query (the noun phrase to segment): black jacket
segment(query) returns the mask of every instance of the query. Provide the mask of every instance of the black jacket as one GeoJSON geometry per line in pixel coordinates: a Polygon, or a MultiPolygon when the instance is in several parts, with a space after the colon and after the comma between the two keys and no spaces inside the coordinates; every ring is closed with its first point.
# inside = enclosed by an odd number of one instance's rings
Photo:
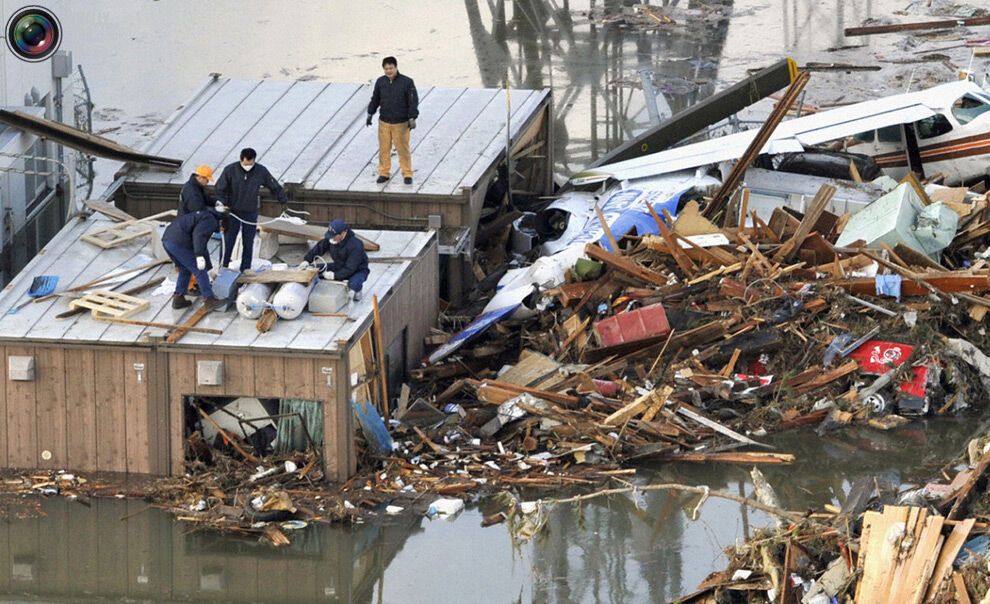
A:
{"type": "Polygon", "coordinates": [[[332,262],[323,270],[333,272],[335,280],[345,280],[360,272],[369,272],[368,257],[363,244],[349,228],[343,241],[336,245],[331,244],[326,237],[313,246],[306,255],[304,259],[311,264],[317,256],[321,256],[329,252],[332,262]]]}
{"type": "Polygon", "coordinates": [[[260,187],[265,186],[282,204],[287,203],[288,199],[285,191],[264,165],[256,163],[250,171],[246,171],[241,167],[240,162],[233,162],[224,168],[215,187],[216,197],[235,212],[250,213],[257,213],[260,207],[260,187]]]}
{"type": "Polygon", "coordinates": [[[180,194],[180,201],[177,213],[178,216],[211,208],[215,206],[215,199],[206,192],[205,188],[201,186],[196,179],[196,175],[194,173],[184,185],[180,194]]]}
{"type": "Polygon", "coordinates": [[[197,256],[209,257],[208,243],[213,234],[219,230],[219,222],[216,213],[211,209],[185,214],[176,218],[165,230],[162,237],[162,241],[171,243],[191,250],[197,256]]]}
{"type": "Polygon", "coordinates": [[[371,100],[368,107],[368,114],[373,115],[380,107],[380,121],[393,124],[405,122],[412,118],[418,118],[418,94],[412,79],[399,73],[394,80],[389,80],[387,76],[381,76],[375,83],[371,100]]]}

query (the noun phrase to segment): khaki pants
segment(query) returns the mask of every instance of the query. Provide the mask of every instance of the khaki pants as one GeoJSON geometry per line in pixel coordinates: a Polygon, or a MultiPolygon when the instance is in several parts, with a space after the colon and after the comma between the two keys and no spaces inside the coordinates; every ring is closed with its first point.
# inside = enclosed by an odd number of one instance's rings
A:
{"type": "Polygon", "coordinates": [[[407,122],[391,124],[379,120],[378,136],[379,140],[379,176],[389,177],[391,172],[391,150],[394,145],[398,155],[400,168],[404,177],[413,177],[410,147],[410,130],[407,122]]]}

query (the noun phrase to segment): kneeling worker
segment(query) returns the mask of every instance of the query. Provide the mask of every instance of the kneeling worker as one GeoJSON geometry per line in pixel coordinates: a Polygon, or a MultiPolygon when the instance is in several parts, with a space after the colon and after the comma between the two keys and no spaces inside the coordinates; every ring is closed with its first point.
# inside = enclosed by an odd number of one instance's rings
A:
{"type": "Polygon", "coordinates": [[[195,275],[207,309],[212,311],[222,304],[214,296],[209,276],[206,270],[209,263],[209,253],[207,245],[213,234],[220,230],[220,212],[211,208],[178,216],[165,230],[162,237],[162,244],[169,257],[177,265],[179,272],[171,308],[178,309],[189,307],[192,303],[185,298],[188,289],[191,275],[195,275]]]}
{"type": "Polygon", "coordinates": [[[328,280],[346,281],[349,289],[354,292],[354,301],[361,300],[361,290],[370,273],[368,265],[368,257],[361,240],[351,231],[343,220],[337,219],[331,222],[324,236],[305,256],[301,267],[309,266],[316,258],[329,252],[332,262],[321,268],[321,277],[328,280]]]}

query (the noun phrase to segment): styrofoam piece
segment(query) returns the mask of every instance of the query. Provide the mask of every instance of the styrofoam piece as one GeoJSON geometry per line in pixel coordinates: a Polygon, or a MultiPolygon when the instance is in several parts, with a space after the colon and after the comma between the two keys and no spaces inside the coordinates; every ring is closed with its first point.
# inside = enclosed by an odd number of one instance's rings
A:
{"type": "Polygon", "coordinates": [[[348,289],[346,283],[326,280],[321,279],[315,286],[310,294],[309,299],[308,308],[310,312],[336,312],[347,304],[349,300],[348,289]]]}

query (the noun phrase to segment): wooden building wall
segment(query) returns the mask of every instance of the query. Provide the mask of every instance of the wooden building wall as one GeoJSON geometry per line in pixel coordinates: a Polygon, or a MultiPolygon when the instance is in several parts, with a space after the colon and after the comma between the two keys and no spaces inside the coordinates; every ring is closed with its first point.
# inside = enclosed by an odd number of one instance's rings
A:
{"type": "Polygon", "coordinates": [[[0,356],[3,360],[0,376],[3,380],[0,397],[0,467],[31,469],[35,468],[142,473],[153,473],[152,434],[158,427],[156,414],[150,412],[150,351],[146,349],[68,347],[0,344],[0,356]],[[7,376],[8,356],[33,356],[35,360],[35,379],[31,381],[10,381],[7,376]],[[52,453],[49,460],[43,458],[43,450],[52,453]],[[134,369],[144,364],[144,370],[134,369]]]}
{"type": "Polygon", "coordinates": [[[351,411],[347,405],[339,405],[338,401],[347,399],[338,397],[338,387],[345,373],[345,366],[338,357],[325,356],[289,355],[283,356],[241,352],[213,353],[176,349],[167,349],[169,372],[168,383],[170,419],[169,426],[170,456],[169,473],[175,475],[184,472],[183,402],[186,395],[273,398],[294,398],[322,402],[324,413],[324,461],[328,479],[342,481],[347,479],[355,466],[351,436],[354,430],[351,411]],[[223,386],[197,386],[197,362],[206,360],[223,362],[223,386]],[[330,385],[324,369],[332,371],[330,385]]]}
{"type": "Polygon", "coordinates": [[[435,326],[439,309],[439,302],[437,294],[439,290],[439,260],[437,239],[434,237],[428,247],[400,282],[393,293],[382,305],[381,314],[385,347],[387,348],[394,339],[400,336],[403,329],[407,329],[406,354],[406,365],[403,372],[419,365],[423,352],[423,342],[431,327],[435,326]]]}

